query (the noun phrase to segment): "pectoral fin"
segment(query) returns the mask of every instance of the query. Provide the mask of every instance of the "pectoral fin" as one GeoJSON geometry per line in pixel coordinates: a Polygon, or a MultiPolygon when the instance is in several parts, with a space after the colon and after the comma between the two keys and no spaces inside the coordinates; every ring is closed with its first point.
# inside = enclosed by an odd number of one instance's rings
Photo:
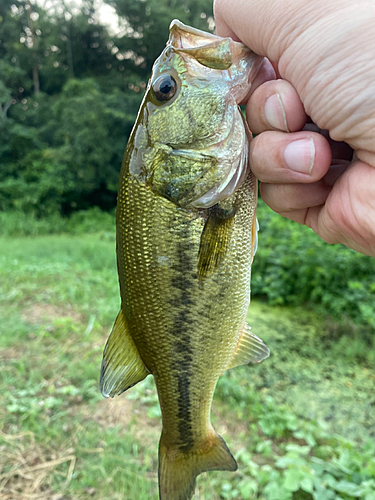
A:
{"type": "Polygon", "coordinates": [[[210,214],[205,224],[201,237],[198,259],[198,277],[200,280],[204,279],[212,273],[219,265],[223,260],[228,250],[234,222],[234,210],[228,218],[223,218],[217,215],[217,214],[213,206],[210,210],[210,214]]]}
{"type": "Polygon", "coordinates": [[[142,360],[135,344],[130,334],[122,311],[120,310],[111,333],[104,350],[101,370],[100,385],[100,389],[104,397],[113,397],[122,393],[145,378],[149,373],[142,360]]]}
{"type": "Polygon", "coordinates": [[[248,364],[251,362],[258,363],[265,359],[269,356],[270,352],[268,348],[261,339],[251,332],[250,328],[246,323],[239,340],[236,349],[227,369],[233,368],[241,365],[248,364]]]}

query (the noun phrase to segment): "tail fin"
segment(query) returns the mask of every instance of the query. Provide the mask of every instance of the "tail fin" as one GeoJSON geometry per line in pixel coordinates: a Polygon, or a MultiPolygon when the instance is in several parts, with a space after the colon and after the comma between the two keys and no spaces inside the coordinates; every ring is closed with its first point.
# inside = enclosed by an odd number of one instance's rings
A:
{"type": "Polygon", "coordinates": [[[196,478],[200,473],[211,470],[224,470],[235,471],[237,468],[237,463],[228,448],[223,439],[213,431],[211,435],[190,451],[182,451],[178,446],[168,447],[164,444],[162,435],[159,447],[159,496],[160,500],[190,500],[194,493],[196,482],[196,478]]]}

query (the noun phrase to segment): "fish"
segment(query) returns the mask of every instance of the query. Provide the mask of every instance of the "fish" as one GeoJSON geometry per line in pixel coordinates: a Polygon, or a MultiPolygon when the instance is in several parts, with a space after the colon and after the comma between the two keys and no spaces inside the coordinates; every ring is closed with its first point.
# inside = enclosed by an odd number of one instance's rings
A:
{"type": "Polygon", "coordinates": [[[252,362],[258,363],[269,356],[269,349],[251,330],[246,321],[250,297],[250,273],[257,242],[257,224],[255,214],[257,199],[257,182],[250,168],[248,152],[251,135],[238,105],[247,95],[262,62],[261,58],[241,43],[201,31],[175,20],[171,22],[168,42],[153,67],[151,76],[124,154],[120,175],[116,219],[116,248],[121,300],[121,307],[104,350],[100,381],[101,392],[106,398],[119,395],[152,374],[155,381],[162,414],[162,430],[159,445],[159,500],[190,500],[194,494],[197,476],[204,471],[217,470],[236,471],[237,464],[223,439],[215,432],[210,421],[211,404],[218,379],[226,370],[252,362]]]}

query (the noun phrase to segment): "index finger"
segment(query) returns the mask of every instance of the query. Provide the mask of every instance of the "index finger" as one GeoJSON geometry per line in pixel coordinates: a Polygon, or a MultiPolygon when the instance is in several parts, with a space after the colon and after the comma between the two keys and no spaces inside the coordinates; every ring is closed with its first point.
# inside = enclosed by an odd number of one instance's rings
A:
{"type": "Polygon", "coordinates": [[[260,181],[273,184],[310,183],[320,180],[327,172],[331,164],[331,150],[328,141],[321,135],[317,133],[305,131],[291,133],[287,133],[275,131],[267,131],[260,134],[253,139],[250,144],[250,161],[251,169],[255,175],[260,181]]]}

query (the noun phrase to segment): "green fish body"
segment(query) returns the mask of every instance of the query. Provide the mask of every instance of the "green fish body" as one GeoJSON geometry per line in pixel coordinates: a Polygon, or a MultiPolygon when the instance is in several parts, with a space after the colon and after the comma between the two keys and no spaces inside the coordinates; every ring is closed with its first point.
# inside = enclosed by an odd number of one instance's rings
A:
{"type": "Polygon", "coordinates": [[[150,374],[154,376],[161,408],[163,428],[159,448],[159,491],[161,500],[188,500],[192,498],[197,475],[207,470],[236,470],[237,464],[221,437],[216,434],[210,422],[210,409],[217,380],[224,371],[237,365],[260,361],[269,355],[268,347],[247,328],[246,316],[250,298],[250,273],[256,238],[256,181],[248,166],[248,132],[237,104],[247,93],[262,60],[241,44],[190,28],[177,21],[172,21],[168,44],[155,64],[152,75],[124,156],[120,178],[117,215],[117,252],[121,299],[121,308],[104,352],[101,377],[101,390],[106,397],[120,394],[150,374]]]}

